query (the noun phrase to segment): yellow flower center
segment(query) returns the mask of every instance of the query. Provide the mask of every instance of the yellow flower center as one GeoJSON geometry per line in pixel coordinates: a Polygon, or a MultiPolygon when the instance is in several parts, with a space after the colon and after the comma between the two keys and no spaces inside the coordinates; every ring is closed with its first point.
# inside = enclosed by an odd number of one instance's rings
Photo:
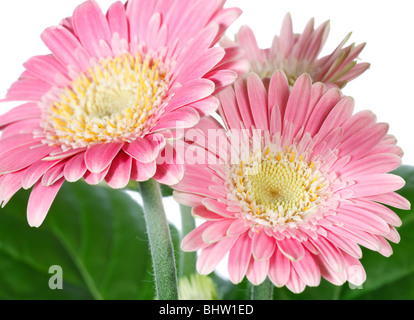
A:
{"type": "Polygon", "coordinates": [[[101,60],[71,82],[71,86],[61,89],[49,96],[44,100],[43,127],[46,133],[47,143],[51,145],[61,145],[70,148],[76,148],[88,146],[92,144],[127,141],[131,142],[144,134],[154,123],[154,117],[160,109],[165,100],[169,86],[166,67],[157,59],[153,59],[149,56],[143,57],[139,55],[134,56],[125,54],[119,57],[101,60]]]}
{"type": "Polygon", "coordinates": [[[244,217],[255,222],[257,225],[270,226],[282,225],[286,223],[302,221],[307,216],[315,212],[324,201],[328,184],[319,170],[317,165],[310,161],[306,161],[304,156],[297,156],[295,151],[288,147],[284,151],[274,147],[267,147],[263,152],[257,153],[247,162],[241,161],[239,165],[233,165],[231,172],[232,188],[244,211],[244,217]]]}

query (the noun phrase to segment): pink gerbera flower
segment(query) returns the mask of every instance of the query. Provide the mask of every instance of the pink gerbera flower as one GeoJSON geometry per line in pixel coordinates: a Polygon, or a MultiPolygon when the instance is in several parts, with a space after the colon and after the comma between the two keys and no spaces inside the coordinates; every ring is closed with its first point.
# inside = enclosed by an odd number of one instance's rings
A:
{"type": "Polygon", "coordinates": [[[258,285],[268,277],[277,287],[286,286],[295,293],[300,293],[308,286],[318,286],[322,276],[337,286],[347,281],[355,285],[361,285],[367,276],[359,260],[362,255],[360,245],[376,251],[385,256],[391,255],[392,250],[387,240],[397,243],[400,239],[395,227],[402,225],[399,217],[383,204],[409,210],[410,203],[395,192],[406,183],[401,177],[387,173],[401,165],[402,150],[396,144],[395,138],[387,133],[389,125],[377,122],[374,114],[366,110],[353,115],[354,101],[335,88],[329,90],[321,83],[311,84],[311,78],[306,74],[301,76],[290,91],[289,81],[283,72],[278,71],[264,84],[256,74],[250,74],[247,79],[240,79],[232,86],[220,93],[221,113],[227,129],[210,117],[202,120],[197,128],[189,130],[185,137],[191,142],[186,150],[188,161],[183,180],[175,186],[174,197],[178,202],[193,207],[193,215],[206,221],[185,237],[181,246],[184,251],[201,250],[197,263],[198,273],[205,274],[212,272],[220,261],[228,254],[228,273],[231,281],[237,285],[246,276],[251,283],[258,285]]]}
{"type": "Polygon", "coordinates": [[[357,46],[353,44],[347,47],[343,48],[351,34],[348,35],[331,54],[321,58],[319,56],[326,42],[329,32],[329,20],[314,30],[314,19],[311,19],[305,28],[302,34],[295,34],[293,31],[291,15],[287,14],[283,22],[282,28],[279,36],[275,36],[271,47],[267,49],[260,49],[253,32],[250,27],[244,26],[240,29],[236,37],[236,42],[232,42],[227,38],[223,38],[222,45],[225,47],[240,47],[244,49],[246,58],[250,65],[250,70],[259,74],[262,78],[271,76],[278,69],[283,70],[287,76],[290,85],[293,85],[298,77],[304,73],[308,73],[314,82],[322,82],[329,86],[335,86],[342,89],[347,83],[360,75],[368,69],[371,64],[365,63],[357,63],[356,59],[365,46],[365,43],[357,46]]]}
{"type": "Polygon", "coordinates": [[[130,180],[144,181],[153,178],[164,184],[178,183],[183,174],[183,167],[176,161],[157,164],[157,157],[164,148],[173,160],[176,156],[167,140],[176,136],[169,129],[176,129],[176,121],[183,128],[195,125],[201,116],[214,112],[218,106],[217,99],[211,96],[216,89],[233,82],[237,74],[237,51],[213,47],[226,29],[241,14],[239,9],[223,9],[224,0],[174,0],[168,1],[130,0],[125,5],[118,1],[112,5],[105,16],[95,1],[88,1],[76,8],[72,17],[63,20],[59,26],[46,29],[41,38],[53,54],[33,57],[24,65],[26,69],[18,81],[12,85],[4,101],[28,101],[0,117],[0,126],[3,130],[0,142],[0,200],[4,205],[22,187],[26,189],[34,187],[28,203],[28,221],[31,226],[40,226],[53,200],[65,179],[71,182],[84,178],[88,184],[96,184],[104,179],[113,188],[124,188],[130,180]]]}

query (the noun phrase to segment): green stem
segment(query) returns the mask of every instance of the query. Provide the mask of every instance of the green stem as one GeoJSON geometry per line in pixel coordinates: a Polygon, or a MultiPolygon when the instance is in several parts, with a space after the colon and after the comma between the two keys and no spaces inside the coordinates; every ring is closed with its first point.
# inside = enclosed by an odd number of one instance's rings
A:
{"type": "MultiPolygon", "coordinates": [[[[180,277],[187,277],[195,273],[196,273],[196,264],[197,256],[196,252],[182,252],[180,262],[180,271],[181,269],[180,277]]],[[[181,239],[185,236],[190,232],[196,228],[195,218],[192,215],[192,208],[180,204],[181,218],[182,228],[181,239]]]]}
{"type": "Polygon", "coordinates": [[[144,212],[153,264],[156,289],[156,293],[158,300],[178,300],[177,278],[174,253],[169,226],[164,209],[159,184],[152,179],[145,182],[140,182],[139,185],[144,207],[144,212]]]}
{"type": "Polygon", "coordinates": [[[273,300],[273,294],[274,286],[272,282],[267,278],[263,283],[257,286],[252,286],[252,292],[251,294],[252,300],[273,300]]]}

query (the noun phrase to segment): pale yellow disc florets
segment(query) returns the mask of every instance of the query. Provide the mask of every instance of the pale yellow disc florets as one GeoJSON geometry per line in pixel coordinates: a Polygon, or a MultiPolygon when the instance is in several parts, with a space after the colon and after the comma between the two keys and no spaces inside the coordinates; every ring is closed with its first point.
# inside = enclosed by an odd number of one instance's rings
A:
{"type": "Polygon", "coordinates": [[[327,195],[327,182],[318,168],[318,164],[308,160],[303,156],[297,155],[295,149],[287,147],[283,150],[272,146],[252,155],[249,161],[242,161],[237,165],[232,165],[230,171],[231,182],[230,187],[238,200],[243,210],[243,217],[259,226],[273,227],[291,222],[301,222],[309,215],[318,210],[327,195]]]}
{"type": "Polygon", "coordinates": [[[100,143],[128,141],[130,142],[145,134],[145,131],[153,125],[155,115],[165,101],[169,85],[169,80],[166,66],[160,60],[146,56],[125,54],[119,57],[104,59],[94,65],[75,79],[68,87],[56,90],[43,100],[43,127],[46,133],[46,142],[50,145],[61,145],[68,148],[78,148],[100,143]]]}

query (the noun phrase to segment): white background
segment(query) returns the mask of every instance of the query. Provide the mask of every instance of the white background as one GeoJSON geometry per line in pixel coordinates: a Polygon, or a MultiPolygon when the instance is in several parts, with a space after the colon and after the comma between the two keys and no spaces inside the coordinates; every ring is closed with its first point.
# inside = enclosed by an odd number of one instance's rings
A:
{"type": "MultiPolygon", "coordinates": [[[[331,31],[323,54],[329,54],[349,32],[353,32],[349,44],[353,42],[357,44],[367,42],[367,46],[360,56],[362,61],[371,63],[371,68],[363,75],[349,84],[344,90],[344,94],[352,96],[356,99],[356,111],[369,109],[375,112],[380,122],[390,123],[390,132],[396,136],[405,153],[404,163],[414,165],[413,123],[414,105],[413,99],[414,71],[414,25],[412,0],[396,0],[392,1],[378,0],[349,0],[345,1],[321,0],[228,0],[226,6],[238,6],[244,11],[243,16],[228,30],[228,35],[232,38],[241,25],[247,24],[251,26],[257,37],[260,47],[265,48],[270,47],[274,35],[279,33],[283,18],[288,11],[292,14],[294,31],[300,33],[310,18],[314,17],[317,26],[330,19],[331,31]]],[[[40,34],[46,27],[57,24],[62,18],[72,15],[74,8],[84,0],[19,0],[19,1],[0,1],[0,97],[4,97],[11,83],[16,80],[23,70],[22,65],[30,56],[49,53],[47,49],[40,40],[40,34]]],[[[174,208],[173,215],[178,208],[177,204],[171,199],[166,199],[168,210],[174,208]]],[[[0,107],[0,115],[16,104],[12,103],[3,103],[0,107]]],[[[105,12],[113,0],[98,0],[105,12]]],[[[225,261],[217,270],[225,275],[225,261]]],[[[176,219],[172,219],[179,229],[181,224],[176,219]]]]}

